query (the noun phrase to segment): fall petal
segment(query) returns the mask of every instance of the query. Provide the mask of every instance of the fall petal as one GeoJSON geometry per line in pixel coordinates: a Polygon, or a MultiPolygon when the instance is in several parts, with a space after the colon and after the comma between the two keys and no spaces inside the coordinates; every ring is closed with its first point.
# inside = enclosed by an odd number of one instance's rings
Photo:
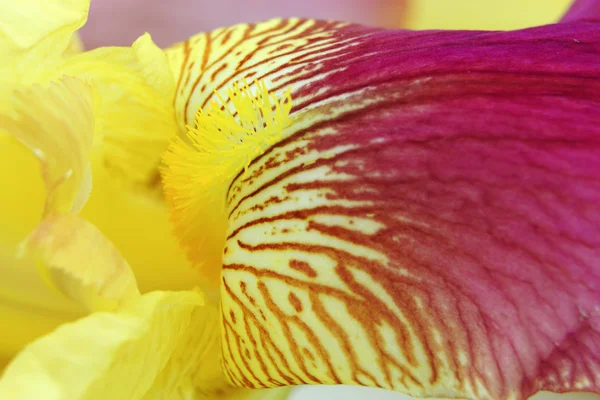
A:
{"type": "Polygon", "coordinates": [[[600,242],[600,217],[597,206],[600,195],[600,112],[596,100],[600,94],[600,30],[595,22],[568,23],[514,32],[395,32],[327,22],[278,20],[218,30],[192,39],[171,51],[170,60],[180,73],[176,104],[177,115],[191,125],[196,109],[214,99],[212,90],[220,92],[241,78],[264,80],[275,94],[293,86],[292,126],[284,132],[284,138],[233,179],[227,198],[229,220],[222,279],[225,366],[232,381],[243,387],[267,387],[303,383],[342,383],[384,387],[413,395],[484,399],[522,399],[538,391],[600,391],[600,242]]]}

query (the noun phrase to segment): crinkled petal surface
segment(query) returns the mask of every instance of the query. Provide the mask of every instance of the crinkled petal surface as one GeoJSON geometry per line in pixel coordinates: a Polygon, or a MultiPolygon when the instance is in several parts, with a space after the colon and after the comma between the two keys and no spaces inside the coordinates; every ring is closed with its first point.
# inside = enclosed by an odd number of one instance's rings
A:
{"type": "Polygon", "coordinates": [[[118,313],[95,313],[74,323],[63,325],[52,333],[27,346],[7,368],[0,382],[0,397],[10,399],[105,399],[110,398],[139,399],[145,396],[158,378],[169,368],[169,362],[176,348],[182,344],[189,332],[192,314],[200,318],[204,302],[202,295],[195,292],[153,292],[128,305],[118,313]]]}
{"type": "Polygon", "coordinates": [[[600,103],[600,24],[589,20],[511,32],[442,31],[388,31],[336,23],[305,20],[275,20],[260,24],[237,26],[199,35],[171,50],[170,59],[179,76],[175,112],[191,126],[196,109],[214,99],[213,89],[222,95],[227,87],[243,78],[264,80],[275,94],[293,86],[292,127],[283,133],[286,138],[271,148],[234,179],[228,193],[228,225],[222,275],[224,358],[230,379],[239,386],[264,387],[303,383],[346,383],[394,389],[411,395],[479,399],[523,399],[540,390],[600,392],[600,103]]]}
{"type": "MultiPolygon", "coordinates": [[[[205,305],[202,295],[194,291],[183,292],[153,292],[145,295],[114,313],[99,312],[62,327],[31,344],[9,365],[0,381],[0,397],[8,399],[110,399],[213,399],[253,399],[257,391],[236,389],[228,385],[220,367],[219,356],[218,311],[216,307],[205,305]]],[[[263,392],[268,399],[279,399],[288,393],[286,389],[263,392]]]]}
{"type": "Polygon", "coordinates": [[[10,85],[3,87],[0,93],[0,134],[8,133],[28,147],[39,159],[47,192],[44,214],[67,212],[77,212],[83,207],[91,189],[91,172],[89,160],[94,137],[94,121],[92,88],[81,79],[65,76],[59,80],[46,86],[37,84],[28,86],[10,85]]]}

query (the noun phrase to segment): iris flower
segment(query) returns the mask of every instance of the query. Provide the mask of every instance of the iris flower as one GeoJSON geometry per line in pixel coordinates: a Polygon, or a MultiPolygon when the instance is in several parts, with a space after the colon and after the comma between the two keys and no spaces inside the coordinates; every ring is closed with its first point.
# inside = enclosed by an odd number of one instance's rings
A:
{"type": "Polygon", "coordinates": [[[331,21],[288,19],[223,28],[194,37],[161,53],[145,35],[130,48],[98,50],[77,55],[65,54],[72,32],[83,23],[88,2],[72,0],[50,9],[46,3],[29,0],[39,14],[18,13],[19,6],[2,6],[3,93],[0,129],[27,146],[40,161],[48,195],[40,223],[15,249],[14,265],[38,266],[47,282],[91,313],[31,343],[12,360],[0,381],[0,398],[192,398],[204,396],[285,396],[285,390],[237,390],[232,387],[268,388],[301,384],[351,384],[384,388],[415,396],[478,399],[524,399],[539,391],[600,393],[600,141],[600,6],[597,1],[578,0],[559,24],[508,32],[454,31],[391,31],[331,21]],[[159,204],[157,170],[160,174],[180,245],[203,278],[185,290],[139,292],[134,272],[103,232],[78,214],[97,175],[107,174],[130,190],[134,187],[159,204]]]}

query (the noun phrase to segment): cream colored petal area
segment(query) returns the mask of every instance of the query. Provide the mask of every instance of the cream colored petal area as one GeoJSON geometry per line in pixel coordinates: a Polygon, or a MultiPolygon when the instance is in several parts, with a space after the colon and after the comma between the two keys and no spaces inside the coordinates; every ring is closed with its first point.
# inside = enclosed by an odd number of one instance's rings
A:
{"type": "Polygon", "coordinates": [[[29,79],[43,71],[42,65],[56,61],[68,45],[73,33],[85,23],[89,6],[89,0],[60,0],[56,1],[36,0],[21,0],[17,1],[0,1],[0,57],[3,61],[0,78],[2,80],[12,77],[25,77],[29,79]]]}
{"type": "Polygon", "coordinates": [[[136,299],[140,295],[133,272],[128,264],[113,244],[92,224],[74,214],[66,214],[57,216],[50,216],[42,222],[23,244],[21,249],[25,257],[30,257],[39,267],[45,277],[62,292],[91,311],[100,310],[113,310],[126,302],[136,299]]]}
{"type": "Polygon", "coordinates": [[[161,155],[167,147],[169,140],[179,131],[174,119],[173,102],[175,86],[174,79],[165,54],[152,41],[148,34],[139,38],[131,47],[100,48],[67,59],[63,66],[65,73],[89,80],[97,90],[98,103],[96,107],[97,123],[97,131],[103,136],[103,155],[101,164],[128,182],[149,186],[155,185],[158,174],[157,170],[161,155]]]}
{"type": "MultiPolygon", "coordinates": [[[[133,399],[152,398],[150,390],[157,392],[156,382],[172,382],[168,392],[164,391],[165,398],[176,398],[179,393],[188,392],[191,381],[182,376],[166,379],[170,370],[180,372],[183,368],[177,355],[188,349],[194,354],[202,354],[202,350],[191,349],[204,344],[194,340],[205,337],[200,327],[204,330],[217,329],[217,321],[203,318],[204,300],[202,295],[194,291],[182,292],[155,292],[145,295],[115,313],[100,312],[61,327],[49,335],[36,341],[23,350],[7,368],[0,382],[0,398],[5,399],[87,400],[96,399],[133,399]]],[[[193,365],[185,365],[185,371],[193,371],[193,365]]],[[[212,368],[219,368],[219,364],[213,359],[212,368]]]]}
{"type": "Polygon", "coordinates": [[[46,86],[39,85],[6,87],[0,94],[0,131],[9,133],[26,146],[36,155],[40,162],[47,193],[44,215],[54,212],[76,212],[81,209],[91,188],[91,173],[88,162],[93,141],[94,127],[92,89],[88,84],[77,78],[65,76],[59,80],[46,86]]]}

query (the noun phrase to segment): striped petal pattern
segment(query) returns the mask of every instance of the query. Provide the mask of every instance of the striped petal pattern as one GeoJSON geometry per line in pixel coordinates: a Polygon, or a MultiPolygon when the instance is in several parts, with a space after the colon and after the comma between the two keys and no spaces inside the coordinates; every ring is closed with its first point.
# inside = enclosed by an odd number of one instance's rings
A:
{"type": "Polygon", "coordinates": [[[195,37],[170,51],[171,66],[180,72],[176,108],[180,120],[191,125],[195,111],[213,99],[213,90],[220,92],[239,79],[263,79],[274,93],[293,87],[292,127],[285,131],[283,140],[269,149],[233,180],[227,196],[228,225],[221,283],[225,366],[232,382],[244,387],[267,387],[306,383],[340,383],[382,387],[414,395],[480,399],[523,399],[540,390],[600,392],[600,160],[600,25],[590,20],[512,32],[418,32],[388,31],[330,22],[277,20],[261,24],[228,28],[195,37]]]}

